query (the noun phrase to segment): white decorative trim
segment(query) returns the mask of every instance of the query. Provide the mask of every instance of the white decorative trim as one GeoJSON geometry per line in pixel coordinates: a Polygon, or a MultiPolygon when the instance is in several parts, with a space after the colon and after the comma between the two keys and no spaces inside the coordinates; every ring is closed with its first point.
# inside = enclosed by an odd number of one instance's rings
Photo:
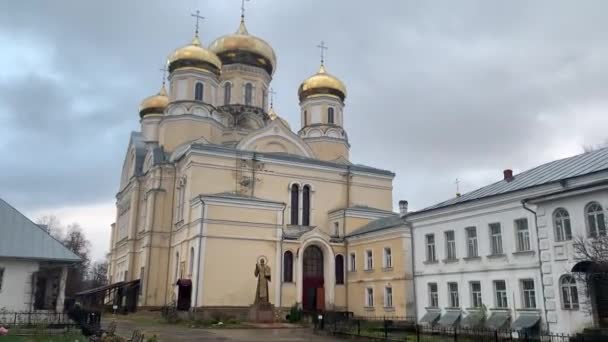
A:
{"type": "Polygon", "coordinates": [[[294,133],[278,120],[274,120],[265,127],[254,131],[245,137],[237,144],[236,148],[240,150],[253,150],[253,145],[257,140],[268,137],[282,138],[295,145],[303,156],[311,158],[315,158],[315,155],[313,151],[298,135],[294,133]]]}

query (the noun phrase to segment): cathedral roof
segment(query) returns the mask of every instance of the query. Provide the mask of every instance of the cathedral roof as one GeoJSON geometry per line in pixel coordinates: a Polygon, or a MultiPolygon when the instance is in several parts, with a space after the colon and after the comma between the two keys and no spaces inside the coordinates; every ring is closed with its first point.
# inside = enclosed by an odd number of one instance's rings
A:
{"type": "Polygon", "coordinates": [[[20,212],[0,198],[0,257],[7,257],[11,258],[54,261],[71,262],[81,262],[80,258],[38,225],[33,222],[20,212]]]}
{"type": "Polygon", "coordinates": [[[342,81],[327,72],[325,67],[322,63],[317,73],[303,81],[299,88],[298,93],[300,101],[302,101],[307,98],[316,95],[330,95],[339,97],[343,102],[347,94],[346,87],[342,81]]]}
{"type": "Polygon", "coordinates": [[[221,68],[221,61],[215,53],[205,48],[197,36],[195,36],[190,44],[177,49],[170,55],[167,62],[169,71],[170,73],[180,68],[191,67],[193,68],[204,69],[219,75],[221,68]]]}
{"type": "Polygon", "coordinates": [[[494,196],[506,194],[521,190],[529,189],[543,185],[560,182],[565,180],[598,172],[608,170],[608,148],[604,148],[597,150],[577,155],[572,157],[556,160],[525,171],[513,176],[512,181],[502,180],[462,195],[434,205],[408,215],[411,215],[437,209],[482,199],[494,196]]]}

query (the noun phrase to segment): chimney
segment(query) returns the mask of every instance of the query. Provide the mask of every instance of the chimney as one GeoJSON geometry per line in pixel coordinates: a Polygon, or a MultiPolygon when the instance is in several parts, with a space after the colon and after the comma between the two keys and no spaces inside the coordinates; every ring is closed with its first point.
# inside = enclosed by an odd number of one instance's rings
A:
{"type": "Polygon", "coordinates": [[[510,182],[514,179],[513,172],[511,169],[505,169],[503,172],[504,180],[508,182],[510,182]]]}
{"type": "Polygon", "coordinates": [[[407,215],[408,211],[408,201],[404,200],[400,200],[399,202],[400,216],[403,217],[407,215]]]}

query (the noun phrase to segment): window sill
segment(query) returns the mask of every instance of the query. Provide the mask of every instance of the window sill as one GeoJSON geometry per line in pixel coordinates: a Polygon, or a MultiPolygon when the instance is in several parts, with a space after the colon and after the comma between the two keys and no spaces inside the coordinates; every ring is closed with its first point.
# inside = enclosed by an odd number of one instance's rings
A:
{"type": "Polygon", "coordinates": [[[566,308],[562,307],[562,310],[567,311],[577,311],[579,310],[578,306],[577,308],[566,308]]]}
{"type": "Polygon", "coordinates": [[[533,308],[520,308],[515,310],[518,312],[536,312],[540,313],[541,311],[541,309],[533,308]]]}
{"type": "Polygon", "coordinates": [[[483,311],[483,307],[468,307],[470,308],[466,308],[464,309],[468,312],[474,311],[476,312],[483,311]]]}
{"type": "Polygon", "coordinates": [[[477,261],[481,260],[481,257],[479,256],[471,256],[473,257],[468,257],[462,258],[466,261],[477,261]]]}
{"type": "Polygon", "coordinates": [[[516,251],[511,254],[515,255],[534,255],[535,253],[535,251],[533,250],[530,250],[526,251],[516,251]]]}
{"type": "Polygon", "coordinates": [[[365,269],[364,272],[369,273],[375,272],[374,271],[374,269],[372,268],[370,269],[365,269]]]}
{"type": "Polygon", "coordinates": [[[503,308],[489,308],[489,311],[500,312],[507,312],[511,311],[511,309],[507,307],[503,308]]]}
{"type": "Polygon", "coordinates": [[[456,263],[460,260],[457,258],[454,258],[450,259],[443,259],[442,262],[447,264],[450,263],[456,263]]]}
{"type": "Polygon", "coordinates": [[[445,310],[448,311],[462,311],[460,307],[446,307],[445,310]]]}
{"type": "Polygon", "coordinates": [[[430,311],[441,311],[441,308],[437,307],[425,307],[425,310],[430,311]]]}
{"type": "Polygon", "coordinates": [[[395,310],[395,308],[391,306],[392,307],[384,307],[384,311],[390,312],[394,312],[395,310]]]}
{"type": "Polygon", "coordinates": [[[426,260],[428,261],[424,261],[423,264],[437,264],[438,262],[438,260],[426,260]]]}
{"type": "Polygon", "coordinates": [[[500,258],[506,257],[506,254],[502,253],[498,254],[491,254],[486,256],[486,257],[491,259],[500,258]]]}
{"type": "Polygon", "coordinates": [[[381,271],[385,272],[389,272],[393,271],[393,267],[385,267],[381,269],[383,270],[381,271]]]}
{"type": "Polygon", "coordinates": [[[350,270],[347,272],[352,273],[356,273],[357,271],[355,268],[354,270],[350,270]]]}
{"type": "Polygon", "coordinates": [[[371,307],[369,306],[365,306],[364,309],[366,311],[374,311],[375,309],[372,305],[371,307]]]}

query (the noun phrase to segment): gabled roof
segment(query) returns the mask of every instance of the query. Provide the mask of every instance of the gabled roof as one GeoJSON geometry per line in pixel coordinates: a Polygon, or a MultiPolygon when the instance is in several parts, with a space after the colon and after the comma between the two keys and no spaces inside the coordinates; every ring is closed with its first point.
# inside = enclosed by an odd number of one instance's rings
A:
{"type": "Polygon", "coordinates": [[[405,224],[405,220],[398,215],[396,213],[395,215],[387,217],[374,220],[348,234],[347,237],[350,237],[374,232],[390,228],[399,226],[405,224]]]}
{"type": "Polygon", "coordinates": [[[544,164],[518,174],[510,181],[502,180],[463,195],[431,206],[416,212],[414,214],[481,199],[492,196],[500,195],[561,181],[602,171],[608,170],[608,147],[570,157],[557,160],[544,164]]]}
{"type": "Polygon", "coordinates": [[[44,230],[6,202],[0,198],[0,257],[53,261],[72,262],[81,262],[80,258],[64,246],[44,230]]]}

